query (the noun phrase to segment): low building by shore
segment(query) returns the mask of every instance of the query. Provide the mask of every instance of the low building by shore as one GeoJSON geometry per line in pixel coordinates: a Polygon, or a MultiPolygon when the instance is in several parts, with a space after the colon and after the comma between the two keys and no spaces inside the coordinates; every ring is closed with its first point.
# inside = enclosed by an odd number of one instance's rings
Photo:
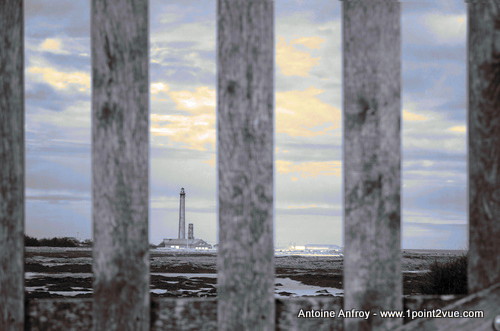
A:
{"type": "Polygon", "coordinates": [[[208,244],[208,243],[201,239],[164,239],[160,247],[162,246],[166,248],[177,249],[188,249],[207,250],[212,249],[212,245],[208,244]]]}

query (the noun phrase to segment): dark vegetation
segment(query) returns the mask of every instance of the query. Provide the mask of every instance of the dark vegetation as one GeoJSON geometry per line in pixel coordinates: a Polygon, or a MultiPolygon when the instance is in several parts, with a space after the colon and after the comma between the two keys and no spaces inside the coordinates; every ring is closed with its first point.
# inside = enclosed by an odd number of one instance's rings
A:
{"type": "MultiPolygon", "coordinates": [[[[73,237],[62,237],[44,238],[40,239],[26,235],[25,236],[25,246],[30,247],[38,247],[42,246],[51,247],[92,247],[93,241],[88,239],[81,241],[73,237]]],[[[152,249],[158,246],[151,244],[148,246],[152,249]]]]}
{"type": "Polygon", "coordinates": [[[81,246],[80,242],[76,238],[68,237],[55,237],[50,239],[46,238],[39,239],[25,235],[25,246],[37,246],[60,247],[77,247],[81,246]]]}
{"type": "Polygon", "coordinates": [[[463,255],[444,262],[433,262],[430,266],[430,270],[424,277],[421,283],[421,292],[425,294],[467,294],[467,255],[463,255]]]}

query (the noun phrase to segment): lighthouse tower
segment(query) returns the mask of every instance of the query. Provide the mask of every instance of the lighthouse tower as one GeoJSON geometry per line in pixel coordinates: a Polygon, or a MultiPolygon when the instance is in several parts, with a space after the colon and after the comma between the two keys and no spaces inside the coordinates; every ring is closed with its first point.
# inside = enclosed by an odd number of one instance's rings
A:
{"type": "Polygon", "coordinates": [[[185,193],[184,188],[181,188],[180,195],[179,220],[179,227],[178,238],[171,238],[163,239],[162,246],[169,249],[204,249],[202,250],[212,249],[212,246],[202,239],[194,239],[194,224],[190,223],[188,233],[186,239],[185,222],[185,193]]]}
{"type": "Polygon", "coordinates": [[[180,201],[179,220],[179,232],[178,239],[185,239],[185,193],[184,188],[181,188],[180,195],[180,201]]]}

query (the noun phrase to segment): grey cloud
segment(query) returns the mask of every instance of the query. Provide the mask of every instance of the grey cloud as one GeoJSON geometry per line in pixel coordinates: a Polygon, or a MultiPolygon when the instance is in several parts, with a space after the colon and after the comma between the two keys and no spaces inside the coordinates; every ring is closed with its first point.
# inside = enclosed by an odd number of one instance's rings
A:
{"type": "Polygon", "coordinates": [[[451,45],[447,46],[439,45],[429,45],[425,47],[421,45],[414,45],[407,43],[405,43],[403,39],[402,57],[403,55],[403,69],[406,61],[432,62],[431,63],[441,62],[445,63],[450,62],[456,63],[465,67],[466,61],[466,47],[465,43],[461,45],[451,45]]]}
{"type": "Polygon", "coordinates": [[[297,205],[323,205],[332,206],[332,208],[340,208],[342,205],[341,196],[342,198],[341,185],[342,180],[340,177],[328,176],[309,177],[306,179],[299,178],[299,181],[288,183],[281,174],[277,174],[275,181],[275,200],[276,206],[280,206],[284,204],[292,206],[297,205]]]}
{"type": "Polygon", "coordinates": [[[406,190],[403,195],[404,198],[403,203],[405,209],[415,209],[423,211],[443,212],[449,212],[454,214],[458,218],[464,218],[467,210],[467,196],[465,184],[461,185],[447,185],[443,183],[445,185],[439,185],[439,181],[435,180],[431,183],[427,182],[422,182],[423,186],[417,187],[413,186],[411,190],[406,190]]]}
{"type": "Polygon", "coordinates": [[[293,1],[287,0],[279,0],[275,2],[275,12],[278,19],[284,16],[300,13],[309,18],[313,22],[320,23],[331,20],[334,17],[340,17],[341,2],[318,0],[297,0],[293,1]]]}
{"type": "Polygon", "coordinates": [[[293,143],[279,142],[278,147],[284,150],[288,150],[288,152],[279,152],[275,155],[275,159],[297,162],[316,161],[340,161],[342,153],[340,142],[338,145],[328,144],[293,143]]]}
{"type": "Polygon", "coordinates": [[[168,63],[160,65],[156,63],[151,67],[151,73],[152,81],[157,81],[155,80],[163,81],[171,85],[186,87],[200,85],[206,85],[215,87],[215,63],[211,69],[204,67],[190,65],[184,60],[179,60],[179,63],[168,63]]]}
{"type": "Polygon", "coordinates": [[[25,17],[26,25],[25,32],[27,37],[34,38],[46,38],[50,36],[58,36],[63,35],[75,38],[88,38],[90,34],[90,1],[43,0],[26,1],[25,8],[25,17]]]}
{"type": "MultiPolygon", "coordinates": [[[[76,157],[82,160],[90,160],[91,154],[91,142],[71,142],[55,141],[41,142],[38,135],[27,131],[27,140],[26,149],[27,157],[34,160],[38,160],[38,158],[42,158],[49,155],[53,156],[72,157],[76,157]]],[[[91,161],[83,161],[87,163],[91,161]]]]}
{"type": "Polygon", "coordinates": [[[436,158],[432,159],[430,158],[412,159],[405,158],[403,162],[403,172],[410,173],[413,171],[426,171],[430,173],[437,172],[465,174],[467,170],[465,157],[458,160],[449,159],[445,157],[441,156],[442,157],[437,156],[436,158]],[[426,164],[430,161],[432,164],[428,165],[426,164]]]}
{"type": "Polygon", "coordinates": [[[448,101],[462,98],[465,92],[466,78],[466,72],[465,67],[447,64],[440,66],[435,63],[420,63],[421,68],[408,69],[403,71],[403,101],[415,103],[422,105],[425,101],[428,103],[433,101],[436,106],[442,104],[444,100],[448,101]]]}
{"type": "Polygon", "coordinates": [[[291,242],[298,245],[311,244],[335,244],[342,245],[342,222],[340,217],[336,217],[320,215],[276,215],[275,222],[276,246],[288,246],[291,242]]]}
{"type": "Polygon", "coordinates": [[[465,2],[458,0],[442,0],[438,1],[432,0],[400,0],[402,9],[402,15],[420,15],[424,13],[433,12],[444,12],[448,14],[460,14],[464,12],[465,2]]]}
{"type": "Polygon", "coordinates": [[[204,160],[208,159],[215,154],[214,152],[193,150],[185,148],[171,147],[154,147],[154,146],[150,148],[151,154],[151,158],[157,159],[188,160],[204,160]]]}
{"type": "MultiPolygon", "coordinates": [[[[189,206],[188,211],[190,213],[207,213],[212,214],[216,212],[216,208],[215,207],[211,208],[201,208],[194,206],[189,206]]],[[[151,209],[162,210],[166,212],[174,213],[174,214],[179,212],[179,206],[171,208],[167,207],[155,207],[151,209]]]]}
{"type": "Polygon", "coordinates": [[[284,77],[280,74],[280,70],[276,65],[275,67],[276,77],[275,82],[276,80],[275,92],[278,92],[294,90],[305,90],[311,86],[315,86],[319,88],[323,88],[317,85],[317,80],[313,77],[306,77],[298,79],[293,80],[286,77],[284,77]]]}
{"type": "Polygon", "coordinates": [[[80,237],[80,239],[91,238],[91,208],[90,201],[62,201],[54,205],[46,201],[32,200],[26,200],[26,234],[37,237],[46,237],[63,236],[80,237]]]}
{"type": "Polygon", "coordinates": [[[54,195],[27,195],[26,198],[28,200],[39,201],[54,202],[56,203],[68,201],[75,201],[79,202],[83,201],[87,201],[87,202],[91,200],[91,196],[78,196],[70,195],[56,194],[54,195]]]}
{"type": "MultiPolygon", "coordinates": [[[[457,152],[440,149],[441,150],[429,150],[407,149],[403,149],[402,153],[404,162],[415,161],[422,161],[429,160],[433,161],[438,160],[444,160],[447,162],[456,162],[461,165],[465,164],[466,160],[466,155],[463,153],[457,153],[457,152]]],[[[405,163],[402,164],[405,166],[405,163]]]]}
{"type": "Polygon", "coordinates": [[[27,82],[25,96],[26,110],[28,114],[39,109],[43,109],[58,112],[62,112],[72,105],[79,101],[90,101],[90,97],[89,93],[76,91],[69,93],[62,93],[54,89],[51,85],[44,83],[27,82]]]}
{"type": "Polygon", "coordinates": [[[40,17],[43,16],[47,18],[55,19],[69,15],[75,12],[81,13],[82,8],[89,8],[88,4],[83,4],[84,2],[75,1],[55,0],[28,0],[25,4],[25,15],[28,16],[40,17]]]}
{"type": "Polygon", "coordinates": [[[150,176],[151,180],[150,187],[152,197],[169,196],[178,196],[180,187],[186,188],[186,193],[203,200],[215,203],[216,181],[216,169],[198,159],[189,158],[180,156],[183,153],[179,151],[178,158],[169,157],[166,153],[164,157],[152,157],[150,161],[150,176]]]}
{"type": "Polygon", "coordinates": [[[311,207],[306,208],[276,208],[276,214],[279,215],[314,215],[335,216],[342,216],[342,211],[338,208],[331,208],[311,207]]]}
{"type": "Polygon", "coordinates": [[[90,76],[91,70],[90,66],[91,62],[90,56],[86,55],[72,54],[57,54],[49,52],[40,52],[40,54],[44,59],[48,61],[51,66],[62,71],[82,71],[88,73],[90,76]]]}
{"type": "Polygon", "coordinates": [[[32,157],[27,154],[26,167],[26,188],[40,190],[67,191],[87,194],[90,190],[90,158],[87,159],[66,157],[62,157],[58,160],[54,157],[50,158],[32,157]],[[69,163],[72,166],[64,166],[69,163]]]}
{"type": "Polygon", "coordinates": [[[458,249],[460,250],[467,249],[467,225],[463,224],[427,224],[407,222],[402,225],[402,247],[405,249],[413,249],[417,248],[422,249],[458,249]]]}
{"type": "Polygon", "coordinates": [[[466,96],[465,86],[460,87],[462,93],[457,92],[458,96],[456,98],[452,98],[448,101],[444,101],[436,106],[435,110],[441,113],[445,113],[448,120],[456,122],[456,125],[467,125],[467,110],[466,99],[465,94],[466,96]]]}

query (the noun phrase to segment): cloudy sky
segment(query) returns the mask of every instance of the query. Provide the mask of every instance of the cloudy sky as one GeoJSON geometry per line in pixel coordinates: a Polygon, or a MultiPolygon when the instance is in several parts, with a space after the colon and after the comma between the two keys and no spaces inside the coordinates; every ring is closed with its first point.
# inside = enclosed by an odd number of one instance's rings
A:
{"type": "MultiPolygon", "coordinates": [[[[275,228],[275,245],[318,243],[343,244],[342,211],[342,149],[341,2],[336,0],[275,0],[276,77],[275,228]]],[[[403,147],[402,248],[467,249],[466,184],[466,8],[463,0],[403,2],[402,6],[403,72],[403,147]]],[[[26,233],[35,237],[73,236],[83,239],[91,237],[90,98],[90,2],[86,0],[25,0],[26,162],[26,233]]],[[[195,223],[195,236],[213,243],[217,240],[216,211],[215,122],[215,41],[215,0],[150,0],[150,90],[151,94],[150,141],[150,242],[157,244],[162,238],[177,237],[180,187],[186,189],[186,223],[195,223]]]]}

